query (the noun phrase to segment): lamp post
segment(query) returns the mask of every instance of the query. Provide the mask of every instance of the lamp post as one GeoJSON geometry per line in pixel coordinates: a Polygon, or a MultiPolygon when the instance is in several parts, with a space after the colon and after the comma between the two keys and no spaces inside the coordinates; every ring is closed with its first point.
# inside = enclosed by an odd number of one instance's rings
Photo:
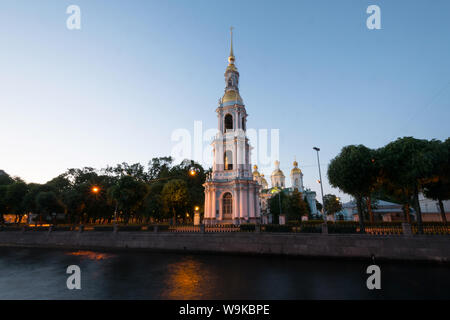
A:
{"type": "Polygon", "coordinates": [[[317,157],[319,173],[319,181],[321,189],[322,203],[322,213],[325,224],[327,221],[327,219],[325,213],[325,207],[323,191],[323,185],[322,181],[320,164],[319,155],[320,148],[316,147],[313,147],[313,148],[317,153],[317,157]]]}
{"type": "Polygon", "coordinates": [[[195,206],[194,223],[194,225],[200,225],[200,221],[199,206],[195,206]]]}

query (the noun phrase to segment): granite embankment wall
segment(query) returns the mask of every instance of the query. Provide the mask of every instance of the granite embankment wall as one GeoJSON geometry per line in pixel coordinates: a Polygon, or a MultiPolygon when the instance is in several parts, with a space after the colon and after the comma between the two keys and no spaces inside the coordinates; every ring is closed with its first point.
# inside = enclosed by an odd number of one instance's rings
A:
{"type": "Polygon", "coordinates": [[[234,232],[230,233],[181,233],[159,232],[116,232],[94,231],[83,232],[69,231],[28,231],[24,232],[16,231],[3,232],[0,235],[0,246],[47,247],[60,247],[74,249],[138,249],[170,251],[247,254],[270,254],[296,256],[348,258],[368,259],[373,255],[378,259],[394,260],[450,262],[450,236],[388,236],[315,234],[234,232]]]}

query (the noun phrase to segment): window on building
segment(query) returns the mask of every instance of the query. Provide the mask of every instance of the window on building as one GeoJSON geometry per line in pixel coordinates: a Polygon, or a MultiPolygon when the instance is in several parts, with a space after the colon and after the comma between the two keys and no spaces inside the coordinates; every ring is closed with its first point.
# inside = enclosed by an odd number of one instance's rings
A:
{"type": "Polygon", "coordinates": [[[223,215],[226,216],[232,215],[232,197],[231,193],[226,193],[223,197],[223,215]]]}
{"type": "Polygon", "coordinates": [[[224,153],[224,169],[227,170],[233,170],[233,157],[232,152],[233,151],[229,150],[224,153]]]}
{"type": "Polygon", "coordinates": [[[225,117],[225,130],[232,130],[233,128],[233,118],[231,114],[227,114],[225,117]]]}

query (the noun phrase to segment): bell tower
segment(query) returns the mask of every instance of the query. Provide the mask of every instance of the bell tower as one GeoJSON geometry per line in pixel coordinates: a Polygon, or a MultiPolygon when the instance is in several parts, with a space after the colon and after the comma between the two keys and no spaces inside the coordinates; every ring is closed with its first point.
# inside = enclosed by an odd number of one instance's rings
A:
{"type": "Polygon", "coordinates": [[[242,99],[239,92],[239,73],[235,64],[235,58],[233,50],[233,33],[230,29],[231,39],[230,53],[228,59],[228,65],[225,72],[225,88],[223,96],[219,101],[216,111],[218,119],[218,131],[212,143],[213,151],[213,166],[211,175],[207,177],[205,184],[205,223],[230,223],[237,224],[249,222],[255,223],[259,220],[260,214],[258,194],[260,186],[253,179],[250,162],[250,147],[246,132],[247,113],[242,99]]]}

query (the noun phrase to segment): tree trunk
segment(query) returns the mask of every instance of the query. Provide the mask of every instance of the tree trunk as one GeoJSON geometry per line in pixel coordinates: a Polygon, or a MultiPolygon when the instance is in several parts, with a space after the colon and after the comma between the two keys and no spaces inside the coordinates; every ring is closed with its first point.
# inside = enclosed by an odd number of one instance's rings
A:
{"type": "Polygon", "coordinates": [[[447,224],[446,214],[445,211],[443,203],[441,199],[438,200],[441,214],[442,222],[446,224],[447,224]]]}
{"type": "Polygon", "coordinates": [[[365,233],[365,230],[364,221],[362,197],[361,196],[357,196],[357,208],[359,220],[360,229],[360,233],[365,233]]]}
{"type": "Polygon", "coordinates": [[[405,222],[408,222],[406,223],[411,224],[410,213],[410,208],[408,203],[407,202],[404,206],[405,222]]]}
{"type": "Polygon", "coordinates": [[[423,233],[422,214],[418,197],[418,190],[416,186],[414,194],[414,201],[416,212],[417,218],[418,232],[419,234],[423,234],[423,233]]]}
{"type": "Polygon", "coordinates": [[[370,219],[370,222],[373,223],[374,223],[374,218],[371,206],[371,195],[370,195],[366,198],[366,202],[369,215],[370,219]]]}

